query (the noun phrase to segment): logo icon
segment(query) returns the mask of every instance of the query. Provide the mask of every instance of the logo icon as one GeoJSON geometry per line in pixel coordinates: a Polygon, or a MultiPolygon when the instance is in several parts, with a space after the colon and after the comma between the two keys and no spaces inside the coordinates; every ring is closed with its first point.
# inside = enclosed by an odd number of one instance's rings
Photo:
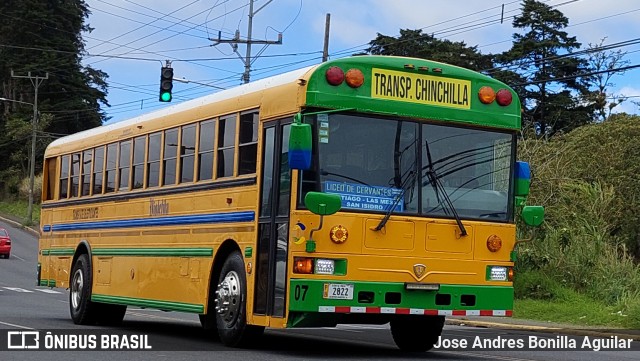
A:
{"type": "Polygon", "coordinates": [[[39,349],[39,331],[8,331],[7,336],[8,334],[7,347],[9,349],[39,349]]]}
{"type": "Polygon", "coordinates": [[[413,267],[413,271],[417,279],[419,279],[424,275],[426,270],[426,266],[423,264],[415,264],[413,267]]]}

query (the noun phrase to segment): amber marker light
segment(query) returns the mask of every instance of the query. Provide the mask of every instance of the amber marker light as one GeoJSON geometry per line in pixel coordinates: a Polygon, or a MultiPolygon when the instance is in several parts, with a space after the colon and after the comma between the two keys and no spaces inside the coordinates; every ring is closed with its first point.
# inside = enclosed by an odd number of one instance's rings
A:
{"type": "Polygon", "coordinates": [[[511,104],[513,99],[512,93],[509,90],[505,89],[501,89],[497,92],[496,97],[496,102],[501,106],[507,106],[511,104]]]}
{"type": "Polygon", "coordinates": [[[333,66],[328,69],[325,74],[327,82],[332,85],[336,86],[341,84],[344,80],[345,76],[344,71],[340,68],[336,66],[333,66]]]}
{"type": "Polygon", "coordinates": [[[478,94],[479,100],[484,104],[490,104],[494,101],[496,97],[496,93],[495,92],[491,87],[487,86],[484,86],[479,89],[478,94]]]}
{"type": "Polygon", "coordinates": [[[351,69],[346,72],[345,80],[348,85],[353,88],[357,88],[364,84],[364,76],[362,72],[358,69],[351,69]]]}
{"type": "Polygon", "coordinates": [[[313,272],[313,258],[298,257],[294,257],[294,273],[307,274],[312,274],[313,272]]]}
{"type": "Polygon", "coordinates": [[[348,236],[348,231],[344,226],[339,225],[332,227],[330,230],[330,238],[334,243],[339,244],[343,243],[347,240],[348,236]]]}
{"type": "Polygon", "coordinates": [[[502,246],[502,241],[500,237],[496,235],[492,235],[487,238],[487,248],[492,252],[496,252],[500,250],[502,246]]]}
{"type": "Polygon", "coordinates": [[[512,282],[514,279],[514,271],[513,267],[509,267],[507,275],[507,279],[512,282]]]}

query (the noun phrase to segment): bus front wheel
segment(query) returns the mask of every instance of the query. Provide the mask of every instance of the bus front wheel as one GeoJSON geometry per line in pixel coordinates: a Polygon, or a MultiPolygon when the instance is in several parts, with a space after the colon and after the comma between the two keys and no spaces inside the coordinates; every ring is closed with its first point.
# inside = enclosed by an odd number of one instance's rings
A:
{"type": "Polygon", "coordinates": [[[395,343],[400,350],[410,352],[424,352],[430,350],[437,342],[443,328],[445,319],[443,316],[408,316],[396,319],[390,322],[391,333],[395,343]]]}
{"type": "Polygon", "coordinates": [[[265,327],[248,325],[246,317],[247,285],[243,259],[240,253],[236,251],[230,254],[224,263],[218,278],[218,282],[215,294],[215,305],[216,323],[220,339],[225,345],[233,347],[240,347],[248,345],[263,333],[265,327]]]}
{"type": "Polygon", "coordinates": [[[95,323],[97,316],[97,305],[90,300],[92,288],[92,276],[88,254],[81,254],[77,259],[73,267],[70,281],[69,304],[71,317],[74,323],[84,325],[95,323]]]}

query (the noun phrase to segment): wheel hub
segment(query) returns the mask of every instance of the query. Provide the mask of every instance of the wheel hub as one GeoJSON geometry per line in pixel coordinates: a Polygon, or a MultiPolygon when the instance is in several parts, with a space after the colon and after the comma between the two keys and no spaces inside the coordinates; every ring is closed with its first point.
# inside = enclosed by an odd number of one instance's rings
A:
{"type": "Polygon", "coordinates": [[[228,325],[233,324],[237,318],[241,301],[240,283],[238,274],[234,271],[230,271],[226,275],[222,282],[218,286],[216,292],[215,305],[215,310],[228,325]]]}
{"type": "Polygon", "coordinates": [[[71,285],[71,301],[73,309],[77,310],[79,308],[81,300],[83,288],[83,274],[81,269],[79,269],[74,273],[71,285]]]}

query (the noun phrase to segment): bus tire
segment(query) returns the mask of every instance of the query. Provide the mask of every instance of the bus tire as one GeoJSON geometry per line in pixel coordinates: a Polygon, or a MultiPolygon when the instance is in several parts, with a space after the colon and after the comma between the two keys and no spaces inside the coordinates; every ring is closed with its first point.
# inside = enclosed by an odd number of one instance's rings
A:
{"type": "Polygon", "coordinates": [[[77,259],[73,266],[70,279],[69,306],[71,318],[75,324],[85,325],[94,324],[97,318],[98,306],[90,300],[92,289],[92,275],[89,257],[87,254],[81,254],[77,259]]]}
{"type": "Polygon", "coordinates": [[[228,256],[224,263],[218,276],[218,281],[215,293],[215,309],[216,323],[220,339],[225,346],[236,347],[244,347],[249,345],[263,333],[265,327],[259,326],[248,325],[246,317],[247,285],[243,258],[239,252],[235,251],[228,256]]]}
{"type": "Polygon", "coordinates": [[[445,318],[442,316],[408,316],[390,321],[390,325],[392,336],[397,347],[401,350],[407,352],[424,352],[430,350],[438,342],[438,338],[441,334],[444,324],[445,318]]]}

